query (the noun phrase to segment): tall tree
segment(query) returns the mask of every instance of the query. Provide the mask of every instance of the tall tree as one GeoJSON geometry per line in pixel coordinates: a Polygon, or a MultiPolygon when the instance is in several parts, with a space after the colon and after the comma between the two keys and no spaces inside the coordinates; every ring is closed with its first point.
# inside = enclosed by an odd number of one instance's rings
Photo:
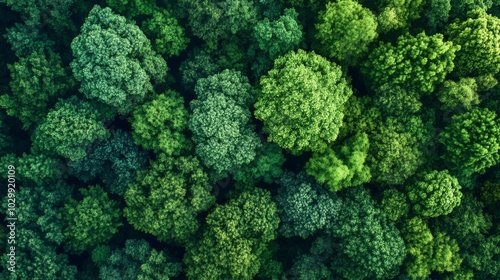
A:
{"type": "Polygon", "coordinates": [[[337,137],[342,122],[344,107],[352,91],[343,75],[340,67],[313,52],[306,53],[303,49],[296,52],[290,52],[275,60],[274,68],[261,78],[260,84],[262,89],[255,104],[255,117],[263,121],[265,131],[269,133],[269,141],[273,142],[297,155],[305,151],[324,151],[337,137]]]}

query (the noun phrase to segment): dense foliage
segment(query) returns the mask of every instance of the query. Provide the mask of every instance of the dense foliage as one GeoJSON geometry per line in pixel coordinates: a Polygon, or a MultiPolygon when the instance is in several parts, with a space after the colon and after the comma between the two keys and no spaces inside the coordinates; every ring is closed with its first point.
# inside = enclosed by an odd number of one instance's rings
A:
{"type": "Polygon", "coordinates": [[[86,0],[0,0],[0,165],[1,169],[0,226],[0,279],[12,280],[51,279],[78,280],[250,279],[351,280],[500,280],[500,33],[500,0],[86,0]],[[10,261],[10,251],[15,251],[15,267],[10,261]],[[15,231],[9,225],[15,216],[15,231]]]}

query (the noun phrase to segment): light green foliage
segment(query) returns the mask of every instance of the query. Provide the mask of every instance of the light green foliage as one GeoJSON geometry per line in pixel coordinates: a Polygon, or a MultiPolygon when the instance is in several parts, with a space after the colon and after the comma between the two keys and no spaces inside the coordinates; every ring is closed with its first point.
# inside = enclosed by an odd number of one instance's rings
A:
{"type": "Polygon", "coordinates": [[[368,159],[368,163],[371,171],[373,181],[385,184],[403,184],[405,180],[414,174],[424,161],[424,155],[421,149],[421,145],[427,142],[430,135],[425,124],[420,117],[410,117],[403,119],[396,119],[390,116],[386,121],[381,123],[370,137],[370,147],[368,159]]]}
{"type": "Polygon", "coordinates": [[[275,144],[266,142],[257,149],[255,158],[249,163],[244,165],[235,173],[233,178],[237,181],[249,186],[261,181],[268,183],[272,183],[282,175],[283,171],[281,167],[285,161],[285,157],[283,156],[281,148],[275,144]]]}
{"type": "Polygon", "coordinates": [[[302,25],[297,20],[298,14],[294,9],[285,9],[282,16],[278,19],[274,21],[271,21],[267,18],[257,23],[254,27],[252,35],[257,44],[259,49],[267,54],[270,59],[273,60],[279,56],[283,55],[299,46],[303,39],[302,25]]]}
{"type": "Polygon", "coordinates": [[[297,155],[305,151],[324,151],[337,137],[342,122],[344,106],[352,92],[350,86],[345,79],[339,66],[312,52],[307,53],[301,49],[296,52],[291,52],[275,60],[274,68],[261,78],[260,83],[262,90],[255,105],[255,117],[263,121],[265,131],[269,133],[269,141],[273,142],[297,155]]]}
{"type": "Polygon", "coordinates": [[[279,221],[276,205],[272,202],[270,192],[259,188],[255,188],[251,190],[243,192],[236,198],[230,200],[224,205],[217,206],[206,218],[207,227],[201,239],[188,244],[184,258],[184,262],[186,266],[186,272],[188,279],[252,279],[258,273],[269,250],[269,242],[276,238],[279,221]]]}
{"type": "Polygon", "coordinates": [[[285,173],[280,181],[280,187],[275,198],[277,205],[281,222],[280,229],[280,234],[286,237],[301,236],[299,237],[306,238],[318,231],[334,225],[339,211],[341,207],[341,202],[335,195],[324,190],[320,185],[316,183],[303,173],[296,175],[289,173],[285,173]]]}
{"type": "Polygon", "coordinates": [[[42,32],[37,28],[26,24],[15,23],[14,26],[6,29],[6,33],[3,35],[10,44],[12,49],[18,58],[26,57],[36,51],[43,50],[48,50],[54,48],[55,42],[49,39],[46,33],[42,32]]]}
{"type": "Polygon", "coordinates": [[[80,179],[86,182],[93,179],[97,176],[101,178],[106,188],[109,192],[123,196],[128,186],[135,178],[136,172],[147,164],[147,153],[136,146],[133,142],[132,138],[129,133],[124,132],[120,130],[112,131],[111,138],[94,146],[87,156],[77,161],[70,161],[68,165],[73,173],[80,179]]]}
{"type": "MultiPolygon", "coordinates": [[[[57,247],[45,241],[43,237],[36,231],[21,227],[16,229],[16,261],[15,272],[5,271],[10,275],[3,279],[15,280],[36,279],[62,279],[75,280],[77,275],[77,267],[68,263],[68,256],[65,254],[60,254],[56,252],[57,247]]],[[[1,256],[3,264],[7,262],[7,257],[5,253],[1,256]]]]}
{"type": "Polygon", "coordinates": [[[482,9],[472,11],[467,14],[467,20],[459,22],[455,22],[449,25],[446,30],[446,34],[450,40],[456,45],[460,45],[461,49],[456,54],[455,67],[456,65],[456,73],[461,77],[465,76],[496,75],[500,70],[500,19],[487,13],[482,9]]]}
{"type": "Polygon", "coordinates": [[[342,126],[340,127],[338,139],[342,139],[362,132],[369,133],[376,130],[379,126],[382,119],[381,111],[373,104],[375,103],[372,98],[367,96],[359,97],[355,95],[351,95],[344,107],[346,108],[342,126]]]}
{"type": "Polygon", "coordinates": [[[187,0],[180,0],[181,4],[187,5],[188,21],[194,35],[204,40],[210,49],[216,49],[219,41],[224,38],[227,38],[248,30],[257,23],[257,10],[252,1],[248,0],[237,0],[239,1],[229,0],[214,1],[208,0],[195,1],[187,0]]]}
{"type": "Polygon", "coordinates": [[[124,211],[124,215],[130,223],[138,230],[155,235],[159,240],[174,243],[182,244],[188,241],[199,228],[199,223],[196,217],[199,213],[205,211],[215,202],[215,198],[210,194],[211,187],[208,182],[208,177],[204,172],[197,159],[190,156],[175,158],[169,157],[164,154],[159,154],[157,160],[152,162],[148,169],[137,172],[136,181],[129,186],[125,194],[125,199],[127,206],[124,211]]]}
{"type": "Polygon", "coordinates": [[[219,176],[223,177],[226,172],[235,172],[241,165],[250,163],[256,156],[256,149],[260,146],[260,141],[251,124],[251,115],[249,108],[253,101],[253,92],[247,78],[239,72],[232,70],[225,70],[220,73],[198,81],[195,90],[198,99],[191,101],[190,106],[193,111],[189,123],[189,127],[193,133],[193,139],[196,144],[195,152],[205,166],[211,169],[219,176]]]}
{"type": "Polygon", "coordinates": [[[78,160],[85,157],[87,148],[96,140],[104,140],[109,137],[109,133],[100,120],[99,112],[90,103],[80,100],[74,96],[71,99],[61,100],[48,113],[46,117],[36,129],[32,135],[32,140],[34,144],[34,150],[46,151],[52,153],[74,160],[78,160]]]}
{"type": "Polygon", "coordinates": [[[452,272],[459,269],[463,259],[460,257],[459,252],[460,249],[455,239],[453,239],[441,232],[437,232],[434,236],[433,245],[433,259],[431,263],[431,266],[434,271],[443,272],[452,272]]]}
{"type": "Polygon", "coordinates": [[[398,221],[407,216],[410,207],[405,194],[393,188],[383,190],[383,196],[381,206],[381,208],[385,214],[388,219],[395,222],[398,221]]]}
{"type": "Polygon", "coordinates": [[[408,186],[408,190],[407,195],[412,204],[412,208],[416,214],[428,217],[436,217],[449,214],[456,207],[460,205],[462,194],[460,191],[461,187],[459,184],[457,179],[449,174],[448,170],[439,171],[435,170],[431,172],[422,173],[420,177],[412,184],[408,186]]]}
{"type": "Polygon", "coordinates": [[[439,136],[439,141],[444,145],[445,151],[443,157],[450,165],[454,170],[460,170],[462,174],[485,173],[486,169],[498,163],[500,156],[498,152],[500,148],[500,124],[495,113],[487,109],[476,109],[459,115],[454,115],[451,122],[447,125],[439,136]]]}
{"type": "Polygon", "coordinates": [[[64,234],[68,239],[67,246],[77,253],[89,249],[99,244],[107,241],[118,231],[118,227],[122,225],[120,221],[121,211],[118,207],[118,203],[109,198],[107,193],[100,186],[91,186],[87,189],[80,189],[83,199],[79,201],[72,199],[65,205],[64,214],[64,218],[66,221],[66,226],[64,234]]]}
{"type": "Polygon", "coordinates": [[[427,2],[427,7],[424,14],[427,19],[427,23],[431,31],[435,31],[439,28],[442,28],[449,19],[451,8],[452,10],[451,0],[431,0],[427,2]]]}
{"type": "Polygon", "coordinates": [[[408,29],[410,22],[416,19],[420,18],[420,14],[425,3],[425,0],[381,0],[379,6],[380,13],[378,18],[380,31],[384,33],[393,29],[408,29]]]}
{"type": "Polygon", "coordinates": [[[425,278],[430,275],[432,268],[431,269],[432,257],[432,243],[434,238],[426,222],[419,217],[413,217],[413,218],[406,220],[402,230],[403,236],[405,240],[408,256],[405,262],[406,273],[412,278],[415,279],[425,278]]]}
{"type": "Polygon", "coordinates": [[[335,192],[347,187],[357,186],[370,181],[371,178],[370,169],[365,163],[368,154],[369,144],[368,135],[365,133],[359,133],[344,141],[341,145],[337,145],[323,153],[314,153],[306,165],[306,169],[307,173],[315,178],[319,182],[328,187],[330,191],[335,192]]]}
{"type": "Polygon", "coordinates": [[[375,91],[375,95],[373,99],[373,105],[379,109],[381,113],[384,117],[389,116],[402,117],[419,112],[422,106],[418,92],[411,90],[406,90],[397,85],[385,84],[379,88],[375,91]]]}
{"type": "Polygon", "coordinates": [[[132,117],[128,120],[132,125],[132,134],[135,143],[146,149],[151,149],[157,153],[164,153],[168,155],[180,155],[182,152],[191,148],[191,143],[184,134],[187,129],[188,121],[188,113],[184,106],[184,100],[177,92],[169,90],[164,93],[156,96],[154,99],[139,106],[132,112],[132,117]]]}
{"type": "Polygon", "coordinates": [[[320,42],[322,53],[324,53],[329,57],[350,64],[356,64],[361,56],[368,51],[368,45],[377,38],[377,20],[375,16],[369,9],[365,8],[354,0],[341,0],[334,2],[330,2],[326,4],[326,9],[318,14],[318,22],[315,26],[316,30],[315,38],[320,42]]]}
{"type": "Polygon", "coordinates": [[[483,91],[487,91],[494,88],[498,83],[498,81],[493,75],[489,74],[490,75],[484,75],[476,77],[475,76],[475,80],[476,82],[478,87],[478,91],[482,92],[483,91]]]}
{"type": "Polygon", "coordinates": [[[442,103],[441,108],[445,110],[451,110],[461,108],[469,110],[480,103],[479,95],[477,94],[478,86],[475,79],[471,78],[460,78],[459,82],[449,81],[445,81],[443,84],[443,88],[440,89],[437,94],[440,102],[442,103]]]}
{"type": "Polygon", "coordinates": [[[174,17],[172,13],[165,9],[153,12],[151,19],[150,17],[142,23],[142,28],[144,32],[151,40],[153,49],[158,53],[166,55],[166,57],[177,56],[187,47],[189,40],[185,35],[184,29],[179,24],[178,20],[174,17]]]}
{"type": "MultiPolygon", "coordinates": [[[[130,280],[140,279],[141,280],[168,280],[178,275],[182,269],[182,264],[176,261],[165,251],[159,251],[153,248],[144,240],[127,239],[125,243],[125,247],[114,250],[100,266],[99,271],[99,277],[103,280],[113,280],[117,279],[130,280]]],[[[95,251],[94,249],[93,256],[95,251]]]]}
{"type": "Polygon", "coordinates": [[[67,77],[68,75],[62,66],[60,55],[48,50],[48,54],[41,49],[32,53],[26,57],[22,57],[12,65],[8,65],[12,79],[10,83],[12,94],[6,94],[0,95],[0,107],[6,109],[7,114],[19,118],[23,123],[23,129],[28,129],[42,119],[47,114],[49,103],[52,99],[58,95],[62,95],[72,84],[72,79],[67,77]]]}
{"type": "Polygon", "coordinates": [[[371,52],[367,60],[363,65],[363,73],[370,79],[372,88],[375,89],[387,83],[400,86],[408,90],[416,91],[422,94],[427,94],[432,92],[436,84],[443,82],[447,74],[451,72],[454,68],[455,52],[461,48],[456,46],[451,42],[445,42],[442,34],[437,34],[429,36],[423,32],[414,36],[408,33],[399,37],[394,45],[390,43],[383,42],[371,52]]]}
{"type": "Polygon", "coordinates": [[[164,82],[167,70],[166,62],[152,50],[150,42],[137,26],[129,22],[122,16],[116,14],[109,8],[102,8],[97,5],[90,12],[81,29],[81,33],[71,43],[74,59],[70,64],[76,79],[81,82],[80,90],[88,99],[95,99],[114,108],[121,114],[129,112],[134,106],[142,101],[146,94],[153,91],[153,82],[164,82]]]}
{"type": "Polygon", "coordinates": [[[336,223],[332,225],[331,230],[333,237],[339,238],[340,247],[339,249],[340,256],[333,258],[332,268],[343,277],[347,279],[389,279],[397,275],[399,269],[406,255],[406,251],[403,240],[398,230],[391,221],[389,222],[370,196],[369,192],[360,186],[346,190],[346,197],[343,201],[343,206],[336,223]]]}

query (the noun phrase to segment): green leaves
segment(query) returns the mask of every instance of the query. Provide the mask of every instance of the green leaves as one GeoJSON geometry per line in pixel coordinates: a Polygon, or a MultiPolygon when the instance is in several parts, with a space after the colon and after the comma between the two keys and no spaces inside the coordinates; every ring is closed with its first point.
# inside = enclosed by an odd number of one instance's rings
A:
{"type": "Polygon", "coordinates": [[[339,0],[341,1],[327,3],[325,10],[320,12],[318,16],[318,22],[315,26],[317,32],[314,37],[320,42],[322,52],[326,54],[327,56],[349,64],[353,64],[357,63],[360,57],[368,51],[368,46],[377,36],[377,21],[375,16],[369,9],[365,8],[353,0],[339,0]]]}
{"type": "Polygon", "coordinates": [[[423,32],[413,36],[408,33],[399,37],[395,45],[388,43],[382,43],[370,53],[368,59],[363,65],[362,71],[370,80],[372,88],[375,89],[387,83],[400,86],[408,90],[413,90],[423,94],[427,94],[433,91],[436,84],[443,82],[447,74],[451,72],[454,68],[455,52],[460,49],[451,42],[443,42],[444,37],[440,34],[428,36],[423,32]]]}
{"type": "Polygon", "coordinates": [[[408,196],[412,204],[413,209],[417,214],[428,217],[435,217],[451,213],[454,208],[460,205],[462,194],[460,191],[461,187],[459,184],[457,179],[449,174],[448,170],[438,171],[435,170],[428,173],[423,173],[421,177],[416,180],[416,182],[408,187],[408,196]]]}
{"type": "Polygon", "coordinates": [[[255,117],[263,121],[265,131],[269,133],[269,140],[296,155],[300,154],[305,151],[324,151],[337,137],[343,119],[344,104],[353,92],[344,77],[339,66],[312,52],[308,53],[302,50],[284,55],[276,59],[274,67],[268,74],[262,77],[260,82],[261,92],[255,105],[255,117]]]}
{"type": "Polygon", "coordinates": [[[65,235],[69,240],[67,244],[73,251],[78,252],[89,249],[99,244],[107,241],[118,231],[117,228],[122,225],[120,221],[121,212],[118,207],[118,203],[109,198],[107,193],[100,186],[91,186],[87,189],[80,189],[83,198],[80,202],[72,199],[65,206],[64,216],[67,224],[65,231],[65,235]]]}
{"type": "Polygon", "coordinates": [[[32,135],[32,139],[35,151],[44,151],[52,153],[74,160],[80,160],[86,156],[87,149],[95,140],[104,140],[109,137],[109,133],[105,128],[103,123],[99,122],[100,118],[99,113],[90,103],[80,100],[73,96],[71,99],[61,100],[49,112],[46,117],[36,129],[32,135]]]}
{"type": "Polygon", "coordinates": [[[439,136],[439,141],[444,145],[445,153],[443,157],[450,165],[451,169],[458,170],[467,176],[476,173],[484,173],[486,169],[498,163],[500,159],[498,152],[500,148],[500,126],[496,114],[487,109],[476,109],[459,115],[454,115],[451,122],[445,128],[439,136]]]}
{"type": "Polygon", "coordinates": [[[96,5],[89,14],[81,30],[81,34],[74,39],[71,45],[74,59],[71,65],[75,78],[81,82],[80,91],[88,98],[97,100],[114,108],[118,113],[123,114],[129,112],[139,103],[143,100],[146,94],[153,91],[152,83],[164,81],[167,70],[166,62],[162,58],[152,51],[150,42],[137,26],[128,22],[125,18],[116,14],[109,8],[102,8],[96,5]]]}
{"type": "Polygon", "coordinates": [[[215,198],[210,194],[211,187],[208,182],[208,177],[203,171],[197,159],[191,156],[187,157],[172,158],[160,153],[156,161],[152,161],[150,167],[137,173],[136,181],[130,185],[125,194],[125,199],[127,206],[124,211],[124,215],[131,224],[138,230],[155,235],[159,240],[182,244],[187,242],[199,228],[199,222],[195,217],[201,212],[205,211],[215,202],[215,198]]]}

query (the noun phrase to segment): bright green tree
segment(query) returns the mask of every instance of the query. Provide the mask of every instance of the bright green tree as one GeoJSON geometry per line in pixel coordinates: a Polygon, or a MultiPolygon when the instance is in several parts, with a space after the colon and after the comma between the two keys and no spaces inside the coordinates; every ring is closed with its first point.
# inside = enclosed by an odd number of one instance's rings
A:
{"type": "Polygon", "coordinates": [[[316,30],[315,38],[320,43],[322,52],[326,54],[327,56],[349,64],[353,64],[357,63],[360,57],[368,51],[368,45],[377,38],[377,20],[375,16],[369,9],[365,8],[354,0],[341,0],[334,2],[330,2],[326,4],[326,9],[318,14],[318,22],[315,26],[316,30]]]}
{"type": "Polygon", "coordinates": [[[55,107],[49,111],[46,117],[37,127],[32,135],[32,139],[35,151],[44,151],[56,154],[74,160],[79,160],[86,156],[87,149],[95,140],[106,140],[109,136],[109,132],[105,129],[104,124],[100,121],[102,118],[96,108],[89,103],[81,100],[73,96],[72,98],[61,100],[55,104],[55,107]]]}
{"type": "Polygon", "coordinates": [[[461,187],[459,184],[457,179],[449,174],[448,170],[439,171],[435,170],[431,172],[422,173],[420,177],[412,184],[408,186],[407,195],[412,204],[412,208],[416,214],[428,217],[435,217],[448,214],[452,212],[454,208],[460,205],[462,194],[460,191],[461,187]]]}
{"type": "Polygon", "coordinates": [[[11,73],[11,78],[10,87],[13,94],[6,94],[0,95],[0,107],[6,109],[7,114],[19,118],[23,123],[23,129],[28,129],[44,118],[48,111],[49,103],[54,100],[56,96],[61,95],[72,85],[72,79],[68,78],[68,74],[62,66],[61,56],[49,50],[47,53],[40,49],[32,53],[26,57],[21,57],[16,63],[7,66],[11,73]]]}
{"type": "Polygon", "coordinates": [[[276,238],[279,221],[277,207],[271,199],[270,192],[259,188],[255,188],[249,191],[245,191],[235,198],[230,200],[226,204],[217,206],[206,218],[207,227],[204,231],[201,238],[188,244],[184,258],[184,262],[186,266],[186,274],[189,279],[252,279],[259,271],[263,265],[269,250],[269,243],[276,238]]]}
{"type": "Polygon", "coordinates": [[[198,214],[208,209],[215,202],[215,198],[210,193],[211,187],[208,182],[208,176],[204,172],[198,160],[192,156],[175,158],[169,157],[164,154],[159,154],[157,160],[152,162],[148,169],[137,172],[136,181],[129,186],[125,194],[125,199],[127,206],[124,211],[124,215],[130,223],[138,230],[155,235],[159,240],[179,244],[185,244],[199,228],[200,224],[197,218],[198,214]]]}
{"type": "Polygon", "coordinates": [[[341,208],[341,202],[339,198],[333,194],[328,192],[304,173],[297,175],[290,173],[285,173],[279,182],[280,186],[278,193],[275,197],[281,222],[280,229],[280,234],[286,237],[301,236],[299,237],[306,238],[318,231],[335,224],[341,208]]]}
{"type": "Polygon", "coordinates": [[[447,74],[451,72],[454,68],[455,52],[460,49],[451,42],[445,42],[443,34],[437,34],[429,36],[423,32],[414,36],[408,33],[397,38],[396,44],[381,42],[379,46],[371,51],[367,60],[363,65],[363,73],[370,81],[372,88],[375,89],[387,83],[400,86],[408,90],[413,90],[422,93],[431,93],[434,89],[436,84],[443,82],[447,74]]]}
{"type": "Polygon", "coordinates": [[[394,188],[390,188],[383,191],[383,196],[381,204],[381,208],[385,214],[388,219],[395,222],[401,220],[406,217],[409,211],[410,207],[407,197],[403,192],[401,192],[394,188]]]}
{"type": "Polygon", "coordinates": [[[379,3],[379,9],[380,13],[378,18],[379,26],[380,31],[384,33],[394,29],[408,29],[411,22],[419,18],[424,5],[426,1],[424,0],[400,0],[396,1],[390,0],[375,1],[379,3]]]}
{"type": "Polygon", "coordinates": [[[184,99],[175,91],[169,90],[164,93],[156,96],[153,100],[147,102],[135,108],[129,121],[132,125],[132,134],[135,143],[146,149],[151,149],[157,153],[164,153],[168,155],[180,155],[182,152],[191,148],[191,144],[185,134],[188,124],[188,113],[184,106],[184,99]]]}
{"type": "Polygon", "coordinates": [[[500,19],[487,13],[481,9],[468,12],[466,21],[453,22],[446,29],[446,34],[450,40],[456,45],[460,45],[461,49],[456,54],[456,58],[455,62],[457,75],[461,77],[468,76],[477,76],[490,74],[495,75],[500,71],[500,19]]]}
{"type": "Polygon", "coordinates": [[[118,232],[118,228],[123,224],[120,221],[121,211],[118,207],[118,203],[108,197],[108,195],[99,185],[91,186],[87,189],[81,187],[80,192],[84,199],[78,201],[71,199],[65,206],[64,213],[64,217],[66,221],[65,235],[69,240],[67,244],[70,249],[76,252],[80,252],[91,248],[101,243],[108,241],[114,234],[118,232]]]}
{"type": "Polygon", "coordinates": [[[296,52],[290,52],[275,60],[274,68],[261,78],[260,84],[262,89],[255,104],[255,117],[263,121],[265,131],[269,133],[269,141],[273,142],[297,155],[305,151],[324,151],[337,137],[342,122],[344,106],[352,92],[350,86],[345,79],[339,66],[312,52],[307,53],[301,49],[296,52]]]}
{"type": "Polygon", "coordinates": [[[336,192],[347,187],[357,186],[370,181],[371,178],[370,169],[365,163],[368,154],[369,144],[368,135],[365,133],[359,133],[354,136],[346,140],[340,145],[334,146],[333,149],[329,149],[324,153],[314,153],[307,163],[306,168],[307,173],[326,186],[333,192],[336,192]]]}
{"type": "Polygon", "coordinates": [[[452,109],[461,108],[468,110],[472,109],[474,106],[479,104],[480,102],[479,96],[477,92],[478,90],[478,86],[476,80],[472,78],[460,78],[459,82],[449,81],[444,81],[443,86],[437,93],[439,101],[442,103],[441,108],[448,110],[452,109]]]}
{"type": "Polygon", "coordinates": [[[134,106],[143,101],[146,94],[153,91],[153,83],[164,81],[167,70],[166,61],[154,52],[148,39],[137,26],[129,22],[122,16],[116,14],[109,8],[102,8],[97,5],[90,12],[81,29],[81,33],[71,43],[74,59],[70,64],[76,79],[81,82],[80,90],[88,99],[95,99],[114,108],[118,112],[122,114],[129,112],[134,106]]]}
{"type": "Polygon", "coordinates": [[[484,173],[486,169],[498,163],[500,159],[499,151],[500,147],[500,124],[495,113],[487,109],[474,109],[474,110],[461,114],[453,116],[451,121],[444,129],[439,136],[439,141],[444,145],[445,151],[443,157],[453,170],[460,170],[463,174],[484,173]]]}
{"type": "Polygon", "coordinates": [[[198,98],[190,103],[193,112],[189,121],[189,127],[193,133],[193,139],[196,145],[195,152],[205,166],[214,171],[217,176],[223,176],[228,172],[235,172],[241,165],[250,163],[255,158],[256,150],[260,145],[260,141],[251,124],[251,114],[249,110],[254,98],[252,89],[247,78],[239,72],[232,70],[225,70],[220,73],[207,78],[198,80],[195,91],[198,98]]]}

